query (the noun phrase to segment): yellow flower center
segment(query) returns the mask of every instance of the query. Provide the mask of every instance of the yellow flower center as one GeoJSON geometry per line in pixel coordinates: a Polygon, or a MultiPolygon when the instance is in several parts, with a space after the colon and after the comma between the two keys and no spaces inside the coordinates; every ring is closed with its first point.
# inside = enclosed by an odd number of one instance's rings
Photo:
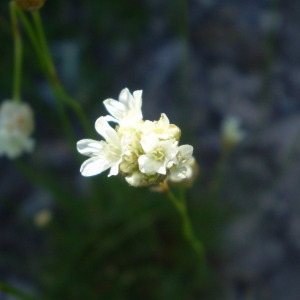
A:
{"type": "Polygon", "coordinates": [[[165,157],[165,154],[162,148],[160,147],[156,148],[152,153],[152,154],[155,160],[159,161],[163,161],[165,157]]]}

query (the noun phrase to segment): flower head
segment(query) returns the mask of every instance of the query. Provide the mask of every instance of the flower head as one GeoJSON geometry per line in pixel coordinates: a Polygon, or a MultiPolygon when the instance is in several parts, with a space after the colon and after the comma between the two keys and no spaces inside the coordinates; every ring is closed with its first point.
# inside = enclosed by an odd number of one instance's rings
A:
{"type": "Polygon", "coordinates": [[[33,113],[31,109],[28,104],[23,103],[19,103],[12,100],[6,100],[1,104],[0,111],[0,155],[6,155],[10,158],[16,158],[24,152],[31,152],[33,148],[34,144],[33,140],[30,136],[33,131],[34,127],[33,118],[33,113]]]}
{"type": "Polygon", "coordinates": [[[142,91],[135,91],[132,96],[128,89],[123,89],[120,94],[119,101],[108,99],[104,101],[104,105],[111,114],[111,116],[100,117],[96,122],[95,126],[97,131],[106,141],[97,141],[86,139],[82,140],[77,143],[77,148],[80,153],[91,157],[82,164],[80,171],[85,176],[90,176],[98,174],[110,168],[109,176],[114,175],[121,174],[129,184],[136,187],[145,186],[161,182],[169,178],[180,181],[190,177],[193,171],[189,164],[192,158],[193,147],[189,145],[178,146],[180,135],[180,129],[175,125],[170,123],[168,117],[163,113],[158,121],[142,120],[141,104],[142,105],[141,99],[142,91]],[[112,121],[118,123],[114,129],[107,122],[112,121]]]}

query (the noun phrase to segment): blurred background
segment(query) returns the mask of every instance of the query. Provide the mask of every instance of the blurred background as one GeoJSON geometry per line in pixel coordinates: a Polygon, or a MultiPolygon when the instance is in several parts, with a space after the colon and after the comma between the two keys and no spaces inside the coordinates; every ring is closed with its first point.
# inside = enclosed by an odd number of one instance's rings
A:
{"type": "MultiPolygon", "coordinates": [[[[107,178],[106,173],[92,178],[83,178],[78,171],[84,158],[68,143],[58,116],[55,96],[41,69],[35,52],[24,32],[23,36],[24,45],[23,100],[30,104],[35,114],[35,151],[14,161],[0,157],[0,279],[43,299],[244,299],[297,300],[300,293],[300,163],[299,150],[300,116],[300,2],[295,0],[224,0],[130,0],[47,1],[40,11],[51,51],[61,81],[66,90],[84,109],[92,127],[99,116],[106,114],[102,101],[107,98],[117,98],[121,89],[143,90],[143,113],[145,119],[157,120],[163,111],[182,131],[181,143],[192,144],[200,170],[198,178],[187,192],[188,210],[197,235],[206,247],[209,272],[206,278],[201,277],[196,255],[182,236],[180,216],[166,197],[147,188],[133,189],[120,177],[107,178]],[[222,123],[233,115],[238,118],[246,137],[225,156],[222,141],[222,123]]],[[[7,1],[1,1],[0,24],[1,37],[0,58],[1,101],[11,98],[13,67],[13,42],[7,1]]],[[[87,137],[71,109],[69,115],[77,140],[84,138],[100,138],[96,135],[87,137]]],[[[15,299],[2,293],[0,299],[15,299]]]]}

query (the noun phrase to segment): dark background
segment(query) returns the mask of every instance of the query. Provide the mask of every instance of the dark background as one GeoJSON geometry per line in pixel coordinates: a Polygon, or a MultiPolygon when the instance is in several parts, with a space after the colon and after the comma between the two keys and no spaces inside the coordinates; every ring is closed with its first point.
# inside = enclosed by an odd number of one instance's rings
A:
{"type": "MultiPolygon", "coordinates": [[[[198,274],[197,257],[182,235],[180,216],[164,195],[144,189],[133,189],[120,178],[107,178],[105,174],[86,179],[80,176],[79,167],[85,158],[78,154],[73,155],[75,149],[68,144],[58,117],[55,96],[41,69],[35,52],[23,30],[24,53],[23,100],[31,105],[35,114],[35,151],[14,161],[1,157],[0,164],[0,275],[2,280],[45,299],[248,299],[297,300],[300,293],[300,204],[299,200],[300,60],[300,2],[295,0],[279,1],[274,0],[224,1],[213,0],[169,1],[144,0],[62,1],[49,0],[40,11],[50,48],[63,86],[82,106],[92,126],[100,115],[106,114],[102,101],[108,97],[117,98],[121,89],[143,90],[143,113],[145,119],[157,120],[163,111],[182,130],[182,143],[192,144],[200,169],[199,177],[187,194],[189,212],[197,235],[206,247],[210,273],[204,279],[198,274]],[[247,137],[222,161],[221,124],[229,115],[238,117],[247,137]],[[40,211],[51,213],[52,219],[43,227],[35,221],[40,211]]],[[[0,17],[1,42],[0,60],[1,100],[11,98],[13,68],[13,46],[7,1],[2,1],[0,17]]],[[[74,112],[67,108],[77,139],[87,138],[74,112]]],[[[7,296],[0,294],[0,299],[12,299],[7,296]]]]}

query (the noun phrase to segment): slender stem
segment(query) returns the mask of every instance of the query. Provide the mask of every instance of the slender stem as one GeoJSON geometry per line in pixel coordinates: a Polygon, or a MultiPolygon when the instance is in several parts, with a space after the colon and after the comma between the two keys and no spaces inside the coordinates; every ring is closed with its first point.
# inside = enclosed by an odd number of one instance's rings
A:
{"type": "MultiPolygon", "coordinates": [[[[27,17],[22,10],[16,7],[16,12],[23,24],[27,34],[35,49],[38,57],[40,61],[44,72],[46,76],[50,83],[54,82],[52,79],[53,77],[53,72],[56,73],[50,59],[50,63],[47,55],[45,55],[45,51],[41,41],[39,35],[28,20],[27,17]]],[[[67,116],[61,102],[57,101],[58,113],[67,137],[69,138],[69,144],[75,155],[74,143],[75,141],[75,137],[71,127],[67,116]]],[[[59,96],[55,89],[54,89],[57,96],[59,96]]],[[[41,39],[44,40],[44,38],[41,39]]]]}
{"type": "Polygon", "coordinates": [[[41,53],[42,52],[44,56],[44,60],[47,65],[48,72],[49,72],[51,76],[53,81],[59,81],[58,78],[56,71],[48,45],[43,28],[43,27],[39,12],[38,10],[31,12],[33,19],[34,23],[41,49],[41,53]]]}
{"type": "Polygon", "coordinates": [[[41,64],[46,77],[51,85],[55,93],[57,102],[58,112],[62,123],[68,137],[72,149],[74,149],[74,154],[76,153],[74,145],[75,140],[75,136],[66,113],[63,106],[63,103],[70,106],[74,111],[77,115],[85,131],[89,136],[93,136],[93,132],[89,122],[84,113],[80,105],[70,96],[66,93],[59,80],[57,74],[48,45],[43,28],[42,21],[39,12],[37,11],[32,12],[33,24],[29,21],[25,13],[21,10],[17,9],[18,16],[19,16],[23,24],[27,34],[32,44],[35,49],[41,64]],[[58,99],[63,100],[58,102],[58,99]]]}
{"type": "Polygon", "coordinates": [[[18,102],[21,101],[20,90],[21,92],[21,84],[22,62],[22,43],[21,36],[18,24],[16,12],[17,7],[14,1],[10,1],[10,14],[11,18],[13,35],[14,41],[14,64],[13,85],[13,99],[18,102]]]}
{"type": "MultiPolygon", "coordinates": [[[[91,127],[86,118],[79,104],[72,99],[64,90],[59,81],[56,72],[46,40],[44,36],[44,32],[42,27],[42,23],[39,15],[35,14],[36,23],[34,28],[27,16],[21,9],[17,9],[18,15],[23,24],[27,34],[34,48],[39,59],[46,77],[49,81],[52,86],[57,98],[64,100],[64,103],[71,105],[78,115],[81,122],[84,126],[86,132],[90,137],[94,134],[91,129],[91,127]],[[37,30],[35,27],[39,28],[39,34],[37,34],[37,30]],[[41,44],[43,44],[43,50],[41,44]],[[43,42],[39,41],[42,40],[43,42]]],[[[58,110],[63,127],[66,127],[63,125],[68,123],[68,122],[61,107],[63,103],[59,102],[58,104],[58,110]]],[[[75,155],[77,153],[74,146],[74,137],[72,134],[72,139],[69,140],[75,155]]],[[[92,184],[95,186],[94,191],[95,196],[98,200],[98,198],[96,190],[98,190],[98,185],[92,184]]]]}
{"type": "Polygon", "coordinates": [[[44,32],[42,21],[38,10],[32,12],[32,16],[40,43],[41,44],[44,61],[47,68],[50,81],[57,95],[68,105],[72,108],[79,118],[80,121],[85,130],[88,135],[92,135],[91,126],[78,102],[77,102],[65,92],[59,80],[52,58],[47,42],[44,32]]]}
{"type": "Polygon", "coordinates": [[[43,69],[46,74],[47,74],[47,68],[45,64],[43,55],[40,50],[40,47],[38,38],[36,36],[35,31],[24,12],[21,9],[17,8],[16,11],[19,17],[23,24],[27,34],[34,48],[39,59],[43,69]]]}
{"type": "MultiPolygon", "coordinates": [[[[264,49],[264,53],[265,52],[263,64],[263,78],[261,96],[262,101],[262,106],[261,108],[262,112],[261,117],[257,125],[257,131],[262,130],[263,126],[270,116],[272,100],[271,90],[273,69],[274,68],[274,64],[276,40],[276,36],[278,29],[274,28],[266,35],[264,49]]],[[[270,0],[270,10],[275,14],[278,10],[279,0],[270,0]]]]}
{"type": "Polygon", "coordinates": [[[76,138],[69,119],[65,110],[62,102],[57,99],[61,97],[61,86],[59,82],[57,74],[52,59],[47,42],[45,36],[40,16],[38,11],[32,11],[32,15],[37,37],[38,43],[38,48],[36,49],[40,54],[44,63],[45,71],[46,71],[46,75],[53,87],[55,93],[58,98],[56,98],[57,108],[58,106],[58,111],[63,127],[66,132],[66,136],[69,138],[69,142],[72,150],[75,151],[73,146],[75,143],[76,138]]]}
{"type": "Polygon", "coordinates": [[[23,292],[16,288],[6,283],[0,281],[0,291],[6,294],[17,297],[18,298],[24,300],[36,300],[36,298],[23,292]]]}
{"type": "Polygon", "coordinates": [[[197,254],[201,265],[201,268],[204,272],[206,269],[206,263],[205,250],[203,245],[198,239],[195,234],[188,214],[186,205],[185,196],[183,192],[181,193],[180,198],[177,198],[171,191],[168,185],[165,182],[160,184],[163,190],[169,199],[174,205],[181,216],[182,220],[182,228],[183,234],[194,250],[197,254]]]}

